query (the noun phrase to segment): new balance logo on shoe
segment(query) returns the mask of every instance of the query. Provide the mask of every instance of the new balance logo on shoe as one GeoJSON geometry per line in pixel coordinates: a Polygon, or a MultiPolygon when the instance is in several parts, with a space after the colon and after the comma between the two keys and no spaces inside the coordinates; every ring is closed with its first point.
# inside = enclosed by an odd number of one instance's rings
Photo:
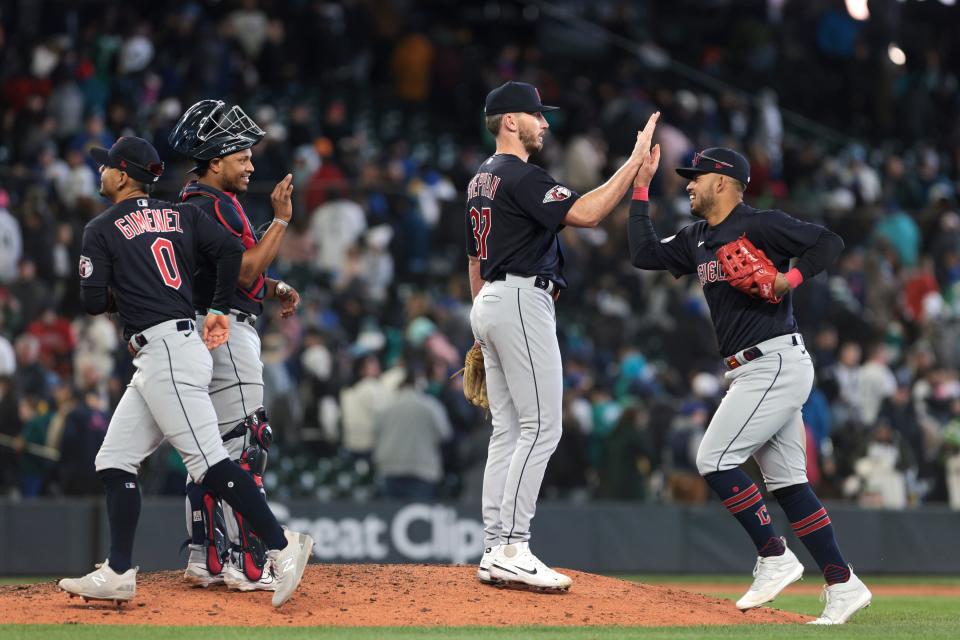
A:
{"type": "Polygon", "coordinates": [[[288,558],[283,562],[282,572],[286,573],[288,571],[292,570],[295,562],[295,558],[288,558]]]}
{"type": "Polygon", "coordinates": [[[106,579],[103,575],[99,574],[93,574],[91,577],[92,581],[98,585],[106,585],[106,579]]]}

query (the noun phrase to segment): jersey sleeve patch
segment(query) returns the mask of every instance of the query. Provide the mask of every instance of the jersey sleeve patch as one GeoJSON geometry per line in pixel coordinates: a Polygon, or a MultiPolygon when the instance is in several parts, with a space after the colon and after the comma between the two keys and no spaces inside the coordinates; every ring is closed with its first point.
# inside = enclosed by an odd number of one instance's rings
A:
{"type": "Polygon", "coordinates": [[[82,279],[86,279],[90,277],[93,273],[93,263],[91,259],[87,256],[81,255],[79,261],[79,275],[82,279]]]}
{"type": "Polygon", "coordinates": [[[568,199],[573,195],[570,189],[561,185],[555,185],[545,193],[542,203],[544,204],[563,201],[568,199]]]}

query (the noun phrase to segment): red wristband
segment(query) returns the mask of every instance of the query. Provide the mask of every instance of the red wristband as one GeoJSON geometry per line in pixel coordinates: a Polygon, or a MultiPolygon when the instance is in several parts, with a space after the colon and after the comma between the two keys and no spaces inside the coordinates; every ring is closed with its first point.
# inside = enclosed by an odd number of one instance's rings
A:
{"type": "Polygon", "coordinates": [[[786,272],[785,276],[789,284],[791,289],[795,289],[803,282],[804,278],[801,272],[795,267],[786,272]]]}
{"type": "Polygon", "coordinates": [[[649,187],[634,187],[632,196],[632,200],[648,201],[649,197],[649,187]]]}

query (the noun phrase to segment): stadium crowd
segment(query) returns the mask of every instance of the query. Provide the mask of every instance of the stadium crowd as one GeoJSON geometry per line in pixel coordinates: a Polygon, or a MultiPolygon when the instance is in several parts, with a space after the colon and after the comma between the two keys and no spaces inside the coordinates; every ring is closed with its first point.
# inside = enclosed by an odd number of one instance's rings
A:
{"type": "MultiPolygon", "coordinates": [[[[748,153],[753,169],[746,201],[824,223],[844,237],[847,249],[835,266],[794,293],[798,320],[816,364],[816,386],[805,407],[809,476],[821,495],[889,509],[942,501],[960,510],[960,124],[960,50],[944,22],[881,14],[865,24],[848,18],[840,1],[709,3],[709,11],[675,20],[686,3],[589,2],[569,20],[541,14],[539,3],[507,2],[463,6],[452,17],[439,0],[410,7],[396,0],[290,2],[247,0],[150,5],[21,3],[0,13],[0,474],[0,494],[28,496],[99,493],[92,461],[132,366],[112,318],[81,313],[77,267],[82,226],[105,207],[88,149],[133,134],[153,140],[167,164],[158,195],[174,200],[190,166],[165,143],[170,127],[194,100],[213,97],[240,104],[268,134],[253,150],[256,173],[243,203],[256,224],[270,220],[269,191],[289,169],[294,173],[296,208],[283,250],[270,272],[298,288],[305,302],[296,318],[284,320],[269,302],[261,319],[267,408],[277,436],[267,479],[270,495],[360,499],[410,494],[409,477],[430,496],[478,500],[489,426],[483,414],[463,401],[454,373],[471,343],[463,209],[464,186],[492,146],[482,127],[483,96],[508,78],[535,82],[547,103],[559,105],[547,146],[535,160],[580,193],[600,183],[630,147],[636,131],[655,107],[664,113],[656,136],[665,154],[652,193],[657,228],[664,237],[690,221],[684,181],[670,171],[704,147],[723,143],[748,153]],[[590,20],[600,36],[576,40],[576,19],[590,20]],[[887,54],[891,34],[909,55],[900,67],[887,54]],[[781,104],[828,126],[792,117],[781,104]],[[628,53],[617,46],[624,38],[637,44],[628,53]]],[[[626,207],[598,229],[563,232],[570,284],[556,306],[565,373],[564,437],[548,469],[543,491],[553,498],[704,502],[708,494],[694,467],[696,446],[723,392],[723,371],[699,282],[632,269],[627,256],[626,207]]],[[[151,459],[144,484],[155,493],[182,493],[184,470],[176,454],[167,450],[151,459]]]]}

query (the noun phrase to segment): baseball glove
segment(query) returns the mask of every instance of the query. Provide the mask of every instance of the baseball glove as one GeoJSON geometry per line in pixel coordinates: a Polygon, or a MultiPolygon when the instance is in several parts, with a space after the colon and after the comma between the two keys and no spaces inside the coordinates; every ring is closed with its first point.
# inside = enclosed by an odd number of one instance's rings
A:
{"type": "Polygon", "coordinates": [[[475,344],[466,354],[464,368],[453,375],[463,374],[463,392],[466,399],[474,405],[485,409],[489,409],[485,376],[484,360],[480,344],[475,344]]]}
{"type": "Polygon", "coordinates": [[[746,294],[762,299],[772,304],[778,304],[783,298],[775,294],[775,283],[778,271],[762,250],[757,248],[744,234],[737,239],[722,246],[716,254],[730,285],[746,294]]]}

